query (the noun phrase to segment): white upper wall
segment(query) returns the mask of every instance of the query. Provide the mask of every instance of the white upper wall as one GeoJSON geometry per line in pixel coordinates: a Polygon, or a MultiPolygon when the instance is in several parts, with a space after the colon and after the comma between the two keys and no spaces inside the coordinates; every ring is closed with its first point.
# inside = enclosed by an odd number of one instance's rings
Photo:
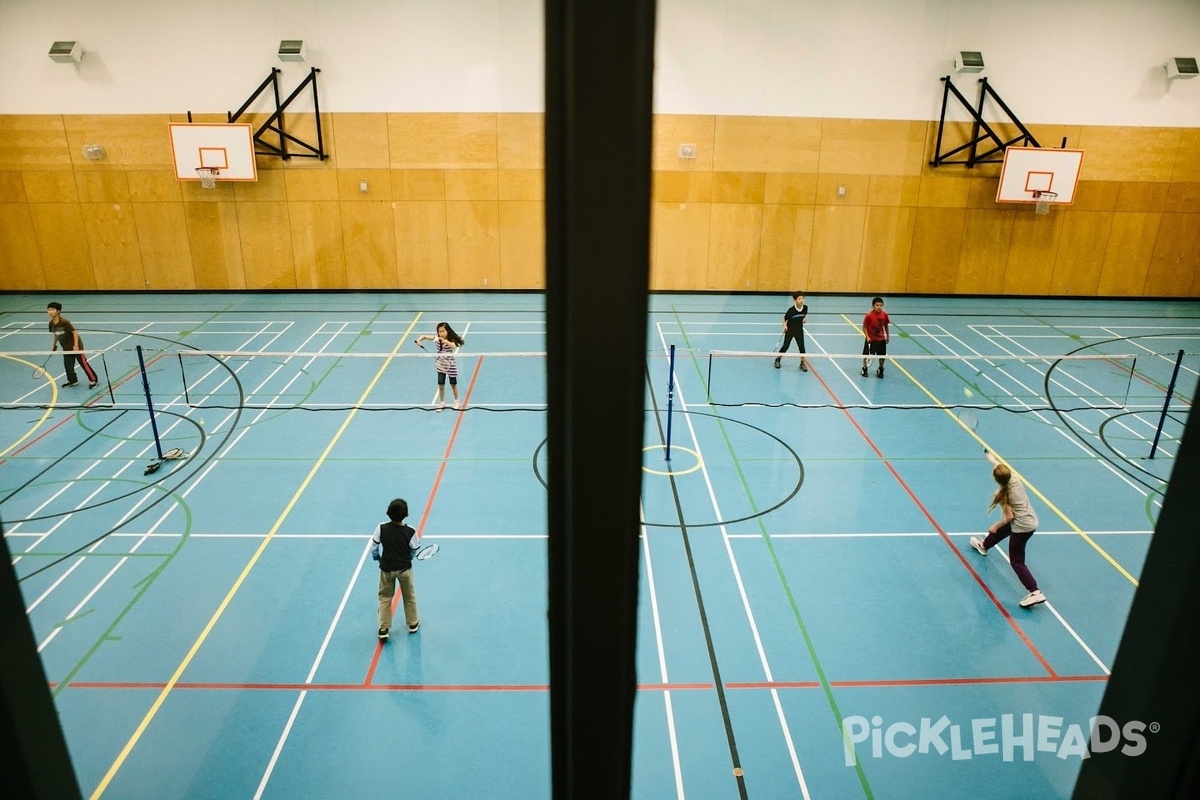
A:
{"type": "MultiPolygon", "coordinates": [[[[958,49],[982,50],[991,84],[1022,119],[1030,122],[1119,125],[1200,126],[1200,79],[1167,82],[1162,63],[1170,56],[1200,57],[1200,0],[659,0],[655,109],[660,113],[902,119],[934,119],[941,109],[941,76],[951,74],[951,60],[958,49]]],[[[543,0],[0,0],[0,113],[209,113],[235,110],[276,66],[285,94],[318,66],[321,107],[327,111],[540,111],[543,107],[543,0]],[[79,66],[54,63],[46,55],[52,40],[77,39],[87,53],[79,66]],[[274,57],[280,39],[305,39],[307,64],[283,64],[274,57]]],[[[961,75],[954,83],[973,102],[978,75],[961,75]]]]}

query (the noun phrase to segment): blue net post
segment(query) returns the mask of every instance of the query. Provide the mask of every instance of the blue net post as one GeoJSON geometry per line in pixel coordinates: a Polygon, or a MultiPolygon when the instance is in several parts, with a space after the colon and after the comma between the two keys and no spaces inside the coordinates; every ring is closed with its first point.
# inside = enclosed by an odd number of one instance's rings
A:
{"type": "Polygon", "coordinates": [[[1158,444],[1168,411],[1171,399],[1174,391],[1184,355],[1184,350],[1180,349],[1177,354],[1177,357],[1170,383],[1166,391],[1163,409],[1160,416],[1160,421],[1157,427],[1149,456],[1150,460],[1154,458],[1158,444]]]}
{"type": "Polygon", "coordinates": [[[144,392],[146,399],[157,454],[160,461],[163,459],[163,455],[153,407],[147,373],[145,365],[142,346],[138,345],[136,349],[144,392]]]}
{"type": "Polygon", "coordinates": [[[671,456],[672,418],[674,382],[675,344],[669,346],[669,373],[667,399],[667,418],[666,435],[665,460],[669,463],[671,456]]]}

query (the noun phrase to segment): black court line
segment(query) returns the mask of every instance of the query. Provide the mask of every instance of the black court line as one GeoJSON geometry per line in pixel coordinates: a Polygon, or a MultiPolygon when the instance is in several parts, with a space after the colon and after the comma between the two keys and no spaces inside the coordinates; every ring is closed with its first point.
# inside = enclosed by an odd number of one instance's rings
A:
{"type": "Polygon", "coordinates": [[[20,492],[59,464],[81,447],[85,445],[126,414],[127,410],[123,410],[99,428],[93,431],[74,446],[49,463],[46,467],[32,476],[24,483],[17,487],[7,495],[0,499],[0,505],[10,500],[20,492]]]}

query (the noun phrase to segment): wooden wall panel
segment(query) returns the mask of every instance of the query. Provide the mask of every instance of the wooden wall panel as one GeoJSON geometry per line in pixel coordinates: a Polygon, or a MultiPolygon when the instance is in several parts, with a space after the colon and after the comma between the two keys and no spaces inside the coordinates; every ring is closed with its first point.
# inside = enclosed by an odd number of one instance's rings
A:
{"type": "Polygon", "coordinates": [[[714,171],[737,172],[776,172],[815,173],[819,171],[822,120],[818,118],[748,117],[717,117],[715,127],[713,167],[714,171]]]}
{"type": "Polygon", "coordinates": [[[498,200],[498,170],[452,170],[444,173],[445,196],[447,201],[493,201],[498,200]]]}
{"type": "Polygon", "coordinates": [[[60,115],[0,115],[0,169],[7,170],[71,169],[72,163],[62,119],[60,115]]]}
{"type": "Polygon", "coordinates": [[[1099,211],[1112,211],[1116,209],[1121,186],[1121,182],[1109,181],[1080,181],[1077,186],[1072,204],[1055,207],[1063,209],[1065,213],[1099,211]]]}
{"type": "Polygon", "coordinates": [[[716,117],[709,115],[663,115],[654,115],[652,133],[652,170],[657,171],[679,171],[705,173],[712,172],[713,164],[716,117]],[[692,144],[696,146],[695,159],[682,159],[678,156],[680,144],[692,144]]]}
{"type": "Polygon", "coordinates": [[[288,212],[297,288],[304,289],[337,289],[348,288],[342,233],[341,205],[335,201],[316,201],[288,202],[288,212]]]}
{"type": "Polygon", "coordinates": [[[38,241],[30,213],[30,205],[22,203],[0,203],[0,262],[0,289],[11,290],[42,290],[46,288],[46,272],[39,255],[38,241]]]}
{"type": "MultiPolygon", "coordinates": [[[[45,274],[45,289],[92,290],[97,288],[80,207],[78,203],[43,203],[29,206],[30,215],[36,237],[42,270],[45,274]]],[[[6,238],[0,237],[6,248],[8,243],[6,238]]]]}
{"type": "Polygon", "coordinates": [[[862,292],[902,292],[906,284],[912,248],[917,209],[910,207],[886,207],[872,206],[867,211],[862,261],[859,274],[853,288],[862,292]]]}
{"type": "Polygon", "coordinates": [[[131,198],[127,173],[123,171],[92,171],[90,172],[75,172],[74,176],[79,200],[83,202],[107,202],[118,203],[129,202],[131,198]]]}
{"type": "Polygon", "coordinates": [[[874,206],[914,206],[918,204],[921,182],[921,178],[910,176],[881,176],[873,175],[869,177],[867,204],[874,206]]]}
{"type": "Polygon", "coordinates": [[[446,215],[446,204],[439,201],[393,202],[393,212],[397,253],[398,283],[400,287],[435,289],[451,288],[448,261],[446,215]]]}
{"type": "Polygon", "coordinates": [[[135,219],[131,204],[83,203],[81,207],[97,288],[104,290],[140,290],[146,287],[135,219]]]}
{"type": "Polygon", "coordinates": [[[442,201],[446,199],[444,170],[392,170],[392,196],[395,201],[442,201]]]}
{"type": "Polygon", "coordinates": [[[1148,271],[1144,291],[1148,297],[1183,297],[1189,294],[1196,273],[1200,265],[1200,214],[1185,214],[1167,213],[1162,215],[1155,248],[1148,271]]]}
{"type": "Polygon", "coordinates": [[[1179,142],[1170,181],[1175,182],[1195,182],[1200,181],[1200,129],[1194,128],[1185,128],[1180,131],[1179,142]]]}
{"type": "Polygon", "coordinates": [[[1103,265],[1113,214],[1105,212],[1085,212],[1073,210],[1065,214],[1051,280],[1051,293],[1057,295],[1095,295],[1103,265]]]}
{"type": "Polygon", "coordinates": [[[240,203],[247,202],[282,202],[288,199],[285,182],[286,178],[284,171],[280,170],[259,170],[257,174],[258,180],[254,181],[231,181],[226,183],[233,186],[235,201],[240,203]]]}
{"type": "Polygon", "coordinates": [[[995,200],[998,192],[999,177],[972,177],[967,207],[975,209],[1000,210],[1000,209],[1013,210],[1015,206],[1009,203],[1000,203],[995,200]]]}
{"type": "Polygon", "coordinates": [[[771,204],[814,205],[817,201],[818,174],[813,173],[767,173],[766,178],[764,197],[764,203],[771,204]]]}
{"type": "MultiPolygon", "coordinates": [[[[285,170],[283,174],[286,197],[290,202],[335,202],[339,201],[338,170],[285,170]]],[[[389,173],[388,180],[392,178],[389,173]]]]}
{"type": "Polygon", "coordinates": [[[962,177],[938,177],[923,177],[921,180],[917,205],[925,207],[948,208],[965,208],[968,204],[973,179],[962,177]]]}
{"type": "Polygon", "coordinates": [[[183,204],[179,203],[142,203],[132,204],[138,237],[146,288],[158,290],[188,290],[197,288],[190,256],[190,246],[183,204]]]}
{"type": "Polygon", "coordinates": [[[500,275],[499,226],[499,211],[497,202],[481,201],[446,201],[448,269],[451,286],[470,288],[497,288],[500,275]]]}
{"type": "Polygon", "coordinates": [[[966,208],[917,208],[914,224],[908,275],[905,292],[946,294],[953,292],[956,283],[966,219],[966,208]]]}
{"type": "Polygon", "coordinates": [[[339,113],[331,115],[331,123],[336,135],[337,148],[331,149],[337,169],[357,169],[386,168],[390,167],[388,119],[386,115],[375,113],[339,113]]]}
{"type": "Polygon", "coordinates": [[[1125,182],[1120,184],[1117,200],[1114,210],[1118,212],[1161,212],[1166,210],[1166,199],[1170,185],[1163,183],[1131,182],[1125,182]]]}
{"type": "Polygon", "coordinates": [[[385,169],[338,169],[336,178],[338,198],[343,204],[360,203],[374,203],[391,201],[394,197],[392,192],[393,182],[393,172],[385,169]],[[366,183],[366,192],[361,186],[366,183]]]}
{"type": "Polygon", "coordinates": [[[708,264],[705,289],[737,290],[752,291],[758,289],[758,272],[763,218],[762,205],[756,204],[713,203],[711,207],[708,264]]]}
{"type": "Polygon", "coordinates": [[[1180,128],[1082,126],[1078,148],[1086,150],[1080,174],[1080,180],[1137,181],[1171,181],[1180,142],[1180,128]]]}
{"type": "Polygon", "coordinates": [[[86,171],[119,168],[174,168],[169,129],[169,114],[144,114],[140,115],[64,115],[62,118],[72,165],[77,170],[86,171]],[[83,154],[84,145],[100,144],[105,150],[105,160],[96,162],[87,160],[83,154]]]}
{"type": "Polygon", "coordinates": [[[814,213],[813,238],[808,281],[805,290],[809,292],[842,292],[853,291],[860,275],[866,212],[866,206],[826,206],[815,206],[814,213]]]}
{"type": "Polygon", "coordinates": [[[769,204],[764,207],[759,266],[759,290],[779,292],[807,291],[814,216],[814,208],[810,205],[791,205],[769,204]]]}
{"type": "Polygon", "coordinates": [[[502,201],[543,201],[545,196],[545,174],[543,170],[499,170],[498,198],[502,201]]]}
{"type": "Polygon", "coordinates": [[[1059,236],[1064,215],[1052,213],[1043,217],[1032,213],[1025,207],[1014,212],[1013,230],[1005,269],[1003,293],[1013,295],[1044,295],[1049,293],[1053,265],[1056,259],[1059,236]]]}
{"type": "Polygon", "coordinates": [[[499,203],[500,259],[500,287],[508,289],[539,289],[545,287],[545,238],[544,205],[541,201],[505,201],[499,203]]]}
{"type": "MultiPolygon", "coordinates": [[[[296,287],[296,277],[291,242],[287,203],[282,202],[249,202],[236,204],[246,288],[258,290],[267,289],[290,289],[296,287]]],[[[348,204],[347,209],[357,206],[348,204]]]]}
{"type": "Polygon", "coordinates": [[[497,115],[497,166],[502,169],[532,169],[541,170],[545,169],[544,144],[544,115],[540,113],[505,113],[497,115]]]}
{"type": "Polygon", "coordinates": [[[1153,255],[1161,217],[1160,213],[1114,213],[1097,290],[1101,296],[1138,296],[1142,294],[1153,255]]]}
{"type": "Polygon", "coordinates": [[[868,205],[870,176],[842,174],[823,174],[818,176],[815,204],[835,206],[854,205],[861,206],[868,205]]]}
{"type": "Polygon", "coordinates": [[[652,222],[653,248],[653,261],[651,267],[651,288],[655,290],[680,290],[699,289],[707,285],[708,252],[711,205],[706,203],[653,203],[652,222]]]}
{"type": "Polygon", "coordinates": [[[838,119],[823,120],[819,168],[822,173],[901,176],[919,176],[923,165],[928,159],[925,155],[925,138],[927,123],[910,121],[838,119]]]}
{"type": "Polygon", "coordinates": [[[962,294],[1000,294],[1003,289],[1003,283],[1015,215],[1009,210],[978,209],[972,208],[967,211],[962,244],[954,291],[962,294]]]}
{"type": "Polygon", "coordinates": [[[1176,183],[1168,185],[1168,189],[1165,209],[1172,213],[1180,212],[1187,213],[1195,213],[1200,212],[1200,183],[1194,182],[1187,182],[1183,183],[1176,183]]]}
{"type": "MultiPolygon", "coordinates": [[[[498,135],[497,114],[493,113],[387,113],[389,140],[390,166],[394,169],[442,168],[455,169],[496,169],[498,165],[498,135]]],[[[521,163],[504,165],[530,167],[536,165],[521,163]]]]}
{"type": "Polygon", "coordinates": [[[712,203],[714,176],[712,172],[654,172],[652,176],[651,198],[654,202],[694,203],[712,203]]]}
{"type": "Polygon", "coordinates": [[[765,173],[741,173],[719,172],[712,175],[712,188],[711,203],[752,203],[761,205],[764,201],[765,187],[765,173]]]}
{"type": "Polygon", "coordinates": [[[62,171],[37,171],[23,173],[26,197],[29,203],[49,202],[53,203],[78,202],[79,196],[73,173],[62,171]]]}
{"type": "MultiPolygon", "coordinates": [[[[121,174],[125,176],[129,200],[136,202],[177,202],[182,200],[181,183],[175,178],[173,170],[150,170],[146,171],[132,170],[121,174]]],[[[112,173],[91,173],[91,175],[107,175],[112,173]]]]}
{"type": "Polygon", "coordinates": [[[24,186],[23,174],[18,171],[0,171],[0,203],[24,203],[28,202],[24,186]]]}
{"type": "Polygon", "coordinates": [[[398,278],[395,235],[393,223],[391,201],[357,203],[343,203],[341,210],[342,238],[345,261],[346,284],[349,288],[394,290],[400,286],[398,278]]]}
{"type": "Polygon", "coordinates": [[[207,203],[185,203],[184,211],[188,229],[190,252],[197,289],[246,289],[247,285],[242,256],[241,235],[238,222],[237,205],[231,201],[207,203]]]}

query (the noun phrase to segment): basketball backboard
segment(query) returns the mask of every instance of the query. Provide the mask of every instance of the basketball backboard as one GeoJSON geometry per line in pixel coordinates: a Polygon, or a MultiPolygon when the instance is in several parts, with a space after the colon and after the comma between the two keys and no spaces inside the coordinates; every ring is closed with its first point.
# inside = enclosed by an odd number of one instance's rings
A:
{"type": "Polygon", "coordinates": [[[252,126],[247,123],[169,123],[176,177],[181,181],[200,181],[198,169],[217,169],[216,179],[223,181],[257,181],[257,173],[254,155],[253,133],[252,126]]]}
{"type": "Polygon", "coordinates": [[[1034,203],[1038,201],[1037,193],[1054,193],[1058,194],[1050,202],[1057,204],[1072,204],[1079,177],[1084,151],[1078,150],[1013,146],[1005,149],[1003,163],[996,202],[1034,203]]]}

